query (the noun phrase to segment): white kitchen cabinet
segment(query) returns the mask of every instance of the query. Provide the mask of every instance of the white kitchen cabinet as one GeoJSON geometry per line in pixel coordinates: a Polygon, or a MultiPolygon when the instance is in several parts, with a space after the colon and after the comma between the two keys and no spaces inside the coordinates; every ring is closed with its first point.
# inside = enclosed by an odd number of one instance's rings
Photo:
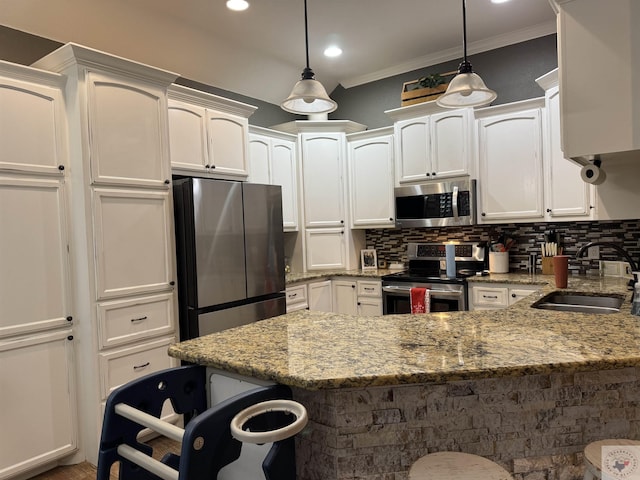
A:
{"type": "Polygon", "coordinates": [[[309,310],[314,311],[331,312],[333,311],[332,288],[332,284],[331,280],[323,280],[325,281],[312,282],[307,285],[308,291],[308,304],[309,310]]]}
{"type": "Polygon", "coordinates": [[[494,223],[504,221],[532,221],[544,218],[543,201],[542,138],[541,108],[544,104],[544,99],[535,99],[501,106],[491,107],[476,111],[478,121],[479,169],[479,177],[478,181],[480,221],[484,223],[494,223]]]}
{"type": "Polygon", "coordinates": [[[361,280],[356,278],[332,279],[333,289],[333,308],[335,313],[365,316],[373,316],[382,315],[383,310],[382,303],[382,299],[381,282],[377,280],[361,280]]]}
{"type": "Polygon", "coordinates": [[[346,255],[345,234],[345,228],[318,228],[312,229],[308,228],[305,230],[306,248],[306,261],[308,270],[347,269],[346,255]]]}
{"type": "Polygon", "coordinates": [[[297,171],[297,148],[295,136],[251,126],[249,138],[249,182],[282,186],[283,225],[284,231],[297,231],[299,227],[298,216],[297,171]]]}
{"type": "Polygon", "coordinates": [[[66,184],[63,179],[30,176],[0,177],[0,226],[0,255],[2,266],[0,278],[0,337],[65,326],[69,323],[66,318],[72,315],[69,255],[68,248],[66,184]]]}
{"type": "Polygon", "coordinates": [[[345,192],[344,188],[346,147],[344,134],[338,133],[324,133],[320,134],[305,133],[301,134],[302,153],[302,174],[303,182],[305,226],[309,228],[328,227],[340,227],[345,225],[345,192]]]}
{"type": "Polygon", "coordinates": [[[88,134],[91,141],[90,172],[94,184],[106,184],[161,187],[168,188],[170,183],[170,171],[168,157],[167,115],[163,113],[167,109],[166,90],[150,83],[90,71],[86,74],[88,134]]]}
{"type": "Polygon", "coordinates": [[[154,348],[157,360],[144,369],[149,373],[173,364],[166,353],[166,345],[175,340],[176,324],[175,255],[170,174],[168,116],[166,93],[168,86],[177,78],[175,74],[73,44],[67,44],[36,62],[34,66],[64,74],[67,78],[66,107],[70,144],[69,177],[72,199],[70,206],[70,248],[74,270],[72,298],[76,299],[73,332],[76,346],[79,410],[82,414],[81,429],[81,454],[91,463],[96,464],[105,394],[103,379],[111,374],[111,367],[100,359],[115,357],[124,349],[147,351],[154,348]],[[160,336],[162,346],[156,345],[160,336]]]}
{"type": "Polygon", "coordinates": [[[357,286],[355,280],[336,280],[332,280],[333,300],[333,312],[341,314],[355,315],[358,313],[357,294],[357,286]]]}
{"type": "Polygon", "coordinates": [[[430,102],[406,107],[385,112],[394,120],[395,144],[396,179],[398,184],[422,182],[436,179],[470,174],[470,158],[472,151],[471,139],[472,117],[469,109],[451,110],[441,108],[430,102]]]}
{"type": "Polygon", "coordinates": [[[0,171],[12,171],[60,175],[68,161],[66,146],[66,122],[61,89],[65,81],[58,75],[38,71],[4,62],[0,62],[0,143],[0,171]]]}
{"type": "Polygon", "coordinates": [[[640,11],[637,0],[617,0],[613,2],[604,2],[600,0],[553,0],[557,12],[558,64],[560,71],[562,149],[568,158],[633,151],[640,150],[640,86],[638,46],[640,42],[640,30],[636,27],[640,22],[640,11]],[[606,86],[603,94],[594,89],[595,79],[603,76],[607,79],[600,82],[606,86]]]}
{"type": "Polygon", "coordinates": [[[127,295],[170,290],[175,277],[172,265],[173,260],[172,237],[172,211],[169,193],[165,192],[96,188],[93,192],[94,230],[96,250],[96,280],[97,296],[99,300],[127,295]]]}
{"type": "Polygon", "coordinates": [[[307,290],[307,284],[303,284],[299,285],[288,286],[286,289],[286,309],[287,313],[299,310],[307,309],[309,308],[307,290]]]}
{"type": "Polygon", "coordinates": [[[589,220],[594,218],[595,192],[595,187],[583,181],[580,175],[581,166],[566,158],[562,150],[561,141],[560,97],[558,85],[558,70],[556,69],[541,77],[536,82],[545,90],[545,106],[543,120],[544,169],[545,185],[544,199],[546,219],[550,221],[589,220]]]}
{"type": "Polygon", "coordinates": [[[2,430],[0,441],[0,479],[14,478],[18,475],[40,468],[74,452],[77,448],[77,419],[75,389],[75,369],[72,332],[69,327],[39,334],[0,340],[0,382],[2,393],[0,397],[0,423],[2,430]]]}
{"type": "Polygon", "coordinates": [[[78,450],[74,347],[72,323],[74,313],[69,246],[69,200],[67,132],[63,96],[66,78],[58,74],[0,61],[0,196],[0,431],[0,479],[32,476],[30,472],[49,467],[78,450]]]}
{"type": "Polygon", "coordinates": [[[192,174],[207,174],[216,178],[245,180],[248,174],[248,117],[255,111],[256,107],[175,84],[168,91],[168,110],[171,166],[174,170],[192,174]]]}
{"type": "Polygon", "coordinates": [[[395,226],[395,214],[393,158],[393,132],[391,128],[386,128],[348,135],[349,159],[349,193],[351,209],[351,228],[382,228],[395,226]]]}
{"type": "Polygon", "coordinates": [[[469,310],[489,310],[505,308],[526,297],[535,291],[539,290],[540,286],[526,286],[522,285],[516,286],[505,284],[487,283],[473,282],[469,287],[469,310]]]}

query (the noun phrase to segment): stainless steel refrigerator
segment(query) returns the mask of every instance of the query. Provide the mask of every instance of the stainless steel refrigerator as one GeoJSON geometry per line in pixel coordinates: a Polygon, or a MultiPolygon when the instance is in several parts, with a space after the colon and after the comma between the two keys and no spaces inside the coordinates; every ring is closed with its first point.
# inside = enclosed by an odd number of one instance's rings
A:
{"type": "Polygon", "coordinates": [[[180,338],[185,340],[286,313],[285,297],[284,252],[281,187],[277,186],[190,177],[174,180],[174,203],[177,255],[180,338]]]}

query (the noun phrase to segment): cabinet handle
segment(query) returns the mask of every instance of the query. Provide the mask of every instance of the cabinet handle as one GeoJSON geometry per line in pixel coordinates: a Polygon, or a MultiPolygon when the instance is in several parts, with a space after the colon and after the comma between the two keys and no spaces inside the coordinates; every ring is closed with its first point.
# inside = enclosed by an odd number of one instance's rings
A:
{"type": "Polygon", "coordinates": [[[546,210],[547,213],[551,213],[552,210],[548,208],[546,210]]]}
{"type": "Polygon", "coordinates": [[[492,299],[496,299],[499,297],[495,296],[483,295],[483,298],[492,299]]]}
{"type": "Polygon", "coordinates": [[[291,293],[293,294],[289,294],[288,297],[291,298],[295,298],[297,295],[297,293],[291,293]]]}
{"type": "Polygon", "coordinates": [[[134,323],[146,320],[149,317],[147,316],[142,316],[144,317],[133,318],[132,317],[131,322],[134,323]]]}
{"type": "Polygon", "coordinates": [[[364,287],[364,290],[367,291],[374,291],[374,289],[370,287],[364,287]]]}
{"type": "Polygon", "coordinates": [[[63,171],[65,170],[65,166],[63,165],[59,165],[58,168],[59,171],[63,171]]]}
{"type": "Polygon", "coordinates": [[[73,317],[71,316],[67,316],[66,319],[69,323],[70,322],[73,320],[73,317]]]}
{"type": "Polygon", "coordinates": [[[142,369],[148,367],[150,364],[150,362],[146,362],[146,363],[139,365],[134,365],[133,368],[134,371],[142,369]]]}

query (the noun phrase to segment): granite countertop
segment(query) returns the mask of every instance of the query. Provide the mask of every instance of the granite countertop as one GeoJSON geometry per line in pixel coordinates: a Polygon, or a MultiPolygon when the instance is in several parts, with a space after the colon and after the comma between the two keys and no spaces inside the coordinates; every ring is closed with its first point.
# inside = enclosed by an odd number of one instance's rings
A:
{"type": "Polygon", "coordinates": [[[328,279],[334,277],[357,277],[379,279],[383,276],[401,271],[401,270],[384,269],[364,270],[356,269],[358,270],[328,270],[299,273],[287,273],[285,276],[285,281],[287,286],[306,281],[321,279],[328,279]]]}
{"type": "Polygon", "coordinates": [[[173,357],[241,374],[311,390],[436,382],[517,375],[596,370],[640,365],[640,317],[630,315],[630,292],[626,290],[627,279],[611,277],[570,277],[567,290],[595,295],[612,293],[626,296],[621,312],[605,315],[570,313],[530,308],[531,304],[555,289],[552,276],[512,274],[477,277],[474,281],[536,285],[541,289],[504,310],[361,317],[303,310],[169,346],[169,354],[173,357]]]}

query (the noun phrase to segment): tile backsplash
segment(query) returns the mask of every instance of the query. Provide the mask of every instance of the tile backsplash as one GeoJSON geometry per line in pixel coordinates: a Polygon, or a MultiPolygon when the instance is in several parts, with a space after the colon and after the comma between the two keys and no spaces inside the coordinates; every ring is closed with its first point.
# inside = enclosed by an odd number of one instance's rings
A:
{"type": "MultiPolygon", "coordinates": [[[[406,262],[406,243],[411,242],[443,242],[447,241],[482,242],[495,241],[503,232],[516,240],[515,246],[511,248],[509,266],[511,271],[527,271],[530,253],[538,253],[537,270],[541,271],[541,244],[544,240],[544,232],[552,229],[557,231],[561,236],[565,254],[574,256],[579,248],[587,242],[596,241],[604,241],[618,244],[626,250],[636,262],[640,259],[640,220],[623,220],[615,221],[511,224],[489,225],[479,225],[463,227],[422,228],[400,229],[372,229],[366,231],[366,248],[375,248],[378,258],[390,262],[406,262]]],[[[598,260],[570,259],[569,267],[572,274],[597,274],[599,267],[598,260]]],[[[600,260],[624,260],[612,249],[600,247],[600,260]]]]}

